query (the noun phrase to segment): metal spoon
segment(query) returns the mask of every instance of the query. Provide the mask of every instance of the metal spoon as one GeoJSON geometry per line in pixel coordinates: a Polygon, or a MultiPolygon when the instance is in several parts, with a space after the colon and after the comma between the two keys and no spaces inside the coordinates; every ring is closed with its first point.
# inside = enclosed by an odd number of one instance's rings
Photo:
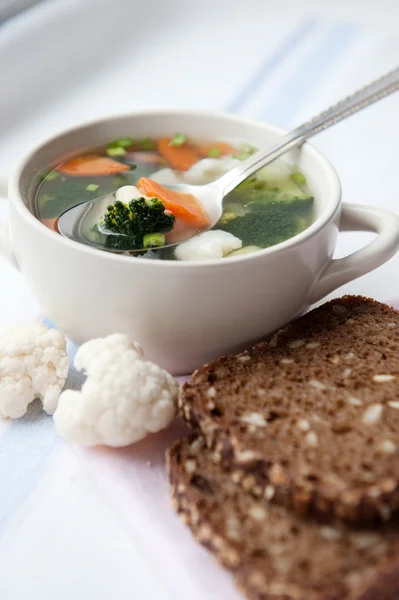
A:
{"type": "MultiPolygon", "coordinates": [[[[187,194],[192,194],[203,206],[208,216],[210,223],[209,228],[213,227],[221,217],[223,198],[253,173],[275,160],[291,149],[298,146],[311,137],[368,106],[378,101],[399,89],[399,66],[397,68],[359,90],[295,129],[278,140],[277,144],[265,151],[259,151],[243,162],[238,162],[238,165],[214,182],[202,186],[183,184],[166,186],[174,190],[187,194]]],[[[114,202],[114,194],[109,194],[100,198],[83,203],[68,210],[61,215],[58,221],[58,227],[61,234],[71,239],[105,249],[104,240],[99,239],[95,243],[87,234],[100,219],[109,203],[114,202]]],[[[168,245],[175,246],[176,242],[168,245]]]]}

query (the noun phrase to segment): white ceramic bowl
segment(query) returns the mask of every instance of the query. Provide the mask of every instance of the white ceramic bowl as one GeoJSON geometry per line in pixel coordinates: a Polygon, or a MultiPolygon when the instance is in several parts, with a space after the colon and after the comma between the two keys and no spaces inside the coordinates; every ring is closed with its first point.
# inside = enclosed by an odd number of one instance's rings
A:
{"type": "Polygon", "coordinates": [[[61,133],[30,152],[19,164],[11,176],[9,184],[10,216],[10,237],[3,230],[0,249],[21,269],[45,313],[64,333],[77,343],[116,332],[124,332],[142,344],[148,357],[175,374],[184,374],[222,354],[238,351],[259,340],[309,308],[312,304],[336,288],[384,263],[397,251],[399,244],[399,218],[394,214],[374,208],[341,204],[341,190],[338,175],[328,160],[308,144],[295,154],[287,155],[287,160],[295,161],[306,175],[316,200],[316,220],[307,230],[287,241],[254,254],[224,260],[201,262],[154,261],[103,252],[67,240],[42,225],[31,212],[39,171],[58,158],[127,134],[135,136],[160,136],[182,131],[193,137],[238,138],[247,140],[263,149],[285,132],[269,125],[222,113],[194,111],[163,111],[123,115],[98,121],[61,133]],[[346,258],[332,261],[338,230],[374,230],[378,235],[370,244],[346,258]]]}

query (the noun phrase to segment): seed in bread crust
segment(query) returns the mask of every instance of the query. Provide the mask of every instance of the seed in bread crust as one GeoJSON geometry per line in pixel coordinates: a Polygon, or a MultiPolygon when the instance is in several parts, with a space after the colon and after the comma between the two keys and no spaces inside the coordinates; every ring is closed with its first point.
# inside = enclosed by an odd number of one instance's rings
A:
{"type": "Polygon", "coordinates": [[[246,354],[244,354],[237,356],[236,359],[237,360],[242,363],[247,362],[251,360],[251,356],[250,356],[246,354]]]}
{"type": "Polygon", "coordinates": [[[274,486],[270,485],[267,485],[264,492],[264,496],[267,500],[271,500],[274,496],[275,494],[275,490],[274,486]]]}
{"type": "Polygon", "coordinates": [[[206,541],[210,540],[212,536],[212,531],[208,524],[204,524],[200,526],[198,530],[197,535],[198,540],[202,541],[206,541]]]}
{"type": "Polygon", "coordinates": [[[195,472],[196,468],[197,465],[195,460],[191,459],[185,462],[185,468],[186,472],[191,474],[195,472]]]}
{"type": "Polygon", "coordinates": [[[364,411],[363,415],[362,420],[365,425],[373,425],[377,423],[380,419],[382,414],[383,408],[382,404],[372,404],[364,411]]]}
{"type": "Polygon", "coordinates": [[[371,486],[368,490],[368,496],[372,498],[379,498],[381,495],[381,490],[376,486],[371,486]]]}
{"type": "Polygon", "coordinates": [[[276,463],[271,467],[270,472],[270,480],[273,484],[277,485],[281,485],[286,483],[287,481],[287,477],[284,470],[283,469],[278,463],[276,463]]]}
{"type": "Polygon", "coordinates": [[[298,429],[299,429],[304,432],[305,432],[309,431],[310,427],[309,421],[308,421],[305,419],[300,419],[297,424],[298,429]]]}
{"type": "Polygon", "coordinates": [[[380,485],[381,488],[384,493],[389,493],[396,489],[398,485],[395,479],[391,478],[386,478],[388,479],[383,480],[380,485]]]}
{"type": "Polygon", "coordinates": [[[300,339],[299,340],[295,340],[290,343],[289,346],[292,349],[296,349],[304,345],[305,343],[305,341],[300,339]]]}
{"type": "Polygon", "coordinates": [[[316,414],[312,414],[311,416],[311,420],[315,423],[317,423],[327,425],[327,422],[318,415],[316,414]]]}
{"type": "Polygon", "coordinates": [[[232,472],[231,477],[232,481],[236,484],[239,484],[243,478],[244,476],[244,472],[241,470],[236,470],[232,472]]]}
{"type": "Polygon", "coordinates": [[[284,358],[280,360],[280,364],[284,365],[285,364],[293,364],[295,361],[292,359],[288,358],[284,358]]]}
{"type": "Polygon", "coordinates": [[[256,485],[252,488],[251,493],[256,497],[261,497],[263,492],[262,487],[258,485],[256,485]]]}
{"type": "Polygon", "coordinates": [[[353,406],[359,406],[363,404],[363,402],[359,399],[355,397],[351,396],[347,398],[347,402],[353,406]]]}
{"type": "Polygon", "coordinates": [[[215,398],[216,396],[216,389],[214,387],[210,387],[207,392],[207,395],[211,398],[215,398]]]}
{"type": "Polygon", "coordinates": [[[248,424],[253,425],[259,427],[265,427],[267,426],[267,422],[265,419],[262,414],[254,412],[241,416],[241,420],[248,424]]]}
{"type": "Polygon", "coordinates": [[[331,541],[340,539],[342,536],[341,532],[337,529],[329,526],[322,526],[320,530],[321,535],[326,539],[331,541]]]}
{"type": "Polygon", "coordinates": [[[254,452],[250,450],[246,450],[242,451],[236,451],[235,456],[237,462],[240,463],[247,463],[259,459],[259,454],[254,452]]]}
{"type": "Polygon", "coordinates": [[[373,381],[379,383],[383,383],[393,381],[397,378],[393,375],[387,374],[377,374],[373,376],[373,381]]]}
{"type": "Polygon", "coordinates": [[[321,345],[320,342],[310,342],[305,346],[309,349],[315,349],[317,348],[321,345]]]}
{"type": "Polygon", "coordinates": [[[388,404],[388,406],[395,409],[399,409],[399,401],[389,401],[388,404]]]}
{"type": "Polygon", "coordinates": [[[351,506],[355,506],[358,504],[359,500],[359,495],[357,492],[353,491],[347,491],[342,494],[342,500],[346,505],[351,506]]]}
{"type": "Polygon", "coordinates": [[[381,442],[377,445],[377,449],[382,452],[386,454],[392,454],[396,452],[397,448],[397,446],[392,440],[386,439],[381,442]]]}
{"type": "Polygon", "coordinates": [[[264,586],[266,582],[266,580],[265,576],[262,572],[258,571],[254,571],[250,573],[249,578],[249,583],[255,587],[255,588],[264,586]]]}
{"type": "Polygon", "coordinates": [[[251,507],[249,511],[250,516],[255,520],[259,522],[263,521],[265,520],[267,516],[267,512],[266,511],[263,507],[254,505],[256,506],[251,507]]]}
{"type": "Polygon", "coordinates": [[[306,442],[308,446],[312,447],[316,447],[318,444],[318,437],[316,433],[312,431],[309,431],[306,436],[305,439],[306,442]]]}
{"type": "Polygon", "coordinates": [[[256,480],[254,476],[250,475],[247,475],[242,481],[242,487],[247,491],[251,491],[252,489],[256,484],[256,480]]]}
{"type": "Polygon", "coordinates": [[[339,355],[335,354],[337,355],[332,356],[329,360],[330,360],[331,364],[336,365],[340,364],[341,360],[339,356],[339,355]]]}
{"type": "Polygon", "coordinates": [[[318,390],[322,391],[327,389],[327,386],[321,382],[317,380],[310,380],[309,383],[310,386],[318,390]]]}
{"type": "Polygon", "coordinates": [[[201,437],[197,437],[190,445],[190,452],[192,455],[196,455],[204,446],[204,442],[202,438],[201,437]]]}
{"type": "Polygon", "coordinates": [[[222,550],[224,548],[225,544],[224,540],[219,536],[215,536],[217,535],[213,536],[212,541],[213,546],[218,550],[222,550]]]}

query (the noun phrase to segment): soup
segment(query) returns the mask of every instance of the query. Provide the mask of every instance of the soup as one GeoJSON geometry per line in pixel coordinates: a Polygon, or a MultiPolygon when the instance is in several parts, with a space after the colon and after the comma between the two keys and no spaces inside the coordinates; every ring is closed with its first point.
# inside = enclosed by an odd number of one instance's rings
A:
{"type": "Polygon", "coordinates": [[[309,191],[303,174],[278,161],[252,175],[223,199],[223,212],[219,222],[210,228],[207,216],[196,198],[180,195],[163,186],[181,183],[202,185],[215,180],[234,167],[238,161],[247,159],[256,149],[242,142],[232,141],[197,141],[179,133],[171,138],[147,138],[136,140],[126,136],[63,162],[44,174],[36,195],[36,210],[38,218],[47,226],[57,231],[57,220],[64,211],[76,205],[116,191],[116,200],[92,231],[94,237],[102,237],[109,249],[124,252],[135,247],[141,252],[131,252],[132,256],[166,260],[200,260],[231,257],[258,251],[282,242],[305,230],[313,221],[313,197],[309,191]],[[178,244],[170,248],[162,247],[169,244],[178,244]]]}

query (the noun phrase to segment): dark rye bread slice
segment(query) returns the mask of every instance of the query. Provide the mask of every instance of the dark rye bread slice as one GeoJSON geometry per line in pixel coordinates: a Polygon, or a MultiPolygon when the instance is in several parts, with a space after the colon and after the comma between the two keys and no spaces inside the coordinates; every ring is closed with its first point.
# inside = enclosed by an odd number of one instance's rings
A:
{"type": "Polygon", "coordinates": [[[346,296],[332,301],[310,312],[276,334],[269,343],[264,343],[241,355],[224,357],[198,370],[181,390],[179,405],[186,422],[194,429],[200,429],[209,446],[213,447],[217,459],[236,469],[236,479],[257,496],[274,497],[276,502],[290,507],[302,514],[317,514],[329,520],[335,515],[346,520],[363,522],[389,518],[399,507],[399,313],[388,306],[366,298],[346,296]]]}
{"type": "Polygon", "coordinates": [[[390,527],[385,530],[352,530],[341,524],[327,525],[305,520],[284,508],[273,503],[261,501],[246,493],[233,482],[231,472],[212,460],[212,452],[206,448],[202,437],[193,436],[177,443],[168,453],[168,466],[174,507],[199,541],[213,552],[220,562],[233,571],[240,589],[252,600],[396,600],[399,593],[399,534],[396,528],[390,527]]]}

